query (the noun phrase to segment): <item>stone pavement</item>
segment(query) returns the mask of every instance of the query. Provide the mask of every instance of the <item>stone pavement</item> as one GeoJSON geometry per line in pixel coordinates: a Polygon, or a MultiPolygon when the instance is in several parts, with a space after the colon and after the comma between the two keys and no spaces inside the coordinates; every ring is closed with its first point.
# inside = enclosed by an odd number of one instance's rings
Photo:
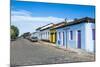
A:
{"type": "Polygon", "coordinates": [[[33,65],[48,64],[68,63],[71,62],[71,63],[74,62],[78,62],[89,61],[87,62],[92,61],[96,60],[95,59],[95,58],[94,54],[90,54],[86,53],[87,54],[83,53],[85,54],[79,54],[79,53],[68,49],[66,50],[61,49],[55,46],[56,47],[50,45],[55,45],[47,42],[40,41],[38,42],[32,42],[26,39],[17,39],[16,41],[12,41],[11,44],[10,60],[12,67],[15,66],[33,65]]]}

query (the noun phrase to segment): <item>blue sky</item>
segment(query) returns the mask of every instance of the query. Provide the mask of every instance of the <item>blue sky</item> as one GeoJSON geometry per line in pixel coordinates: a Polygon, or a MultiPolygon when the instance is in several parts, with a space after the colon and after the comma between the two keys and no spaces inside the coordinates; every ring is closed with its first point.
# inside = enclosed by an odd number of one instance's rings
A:
{"type": "Polygon", "coordinates": [[[65,17],[66,18],[69,20],[73,20],[75,18],[80,18],[84,17],[88,16],[86,17],[90,17],[94,18],[95,16],[95,7],[93,6],[78,5],[66,4],[55,4],[47,3],[35,2],[31,2],[17,1],[13,0],[11,4],[11,25],[14,25],[18,27],[20,31],[20,35],[21,34],[25,32],[34,32],[36,28],[40,27],[41,26],[45,25],[49,23],[58,23],[62,21],[64,21],[65,17]]]}

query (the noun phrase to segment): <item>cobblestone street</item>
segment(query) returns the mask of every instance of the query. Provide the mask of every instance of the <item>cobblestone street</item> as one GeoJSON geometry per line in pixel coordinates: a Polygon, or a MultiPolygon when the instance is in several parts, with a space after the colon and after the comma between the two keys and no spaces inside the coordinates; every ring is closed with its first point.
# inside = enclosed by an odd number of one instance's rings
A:
{"type": "Polygon", "coordinates": [[[32,42],[26,39],[18,38],[20,39],[15,40],[17,41],[12,41],[11,44],[11,53],[10,58],[11,62],[11,66],[17,66],[30,65],[45,64],[60,63],[65,63],[74,62],[93,61],[95,60],[94,55],[95,54],[87,53],[88,52],[84,53],[86,52],[81,53],[69,50],[66,50],[60,49],[56,47],[52,46],[48,43],[46,42],[41,42],[43,41],[39,42],[32,42]]]}

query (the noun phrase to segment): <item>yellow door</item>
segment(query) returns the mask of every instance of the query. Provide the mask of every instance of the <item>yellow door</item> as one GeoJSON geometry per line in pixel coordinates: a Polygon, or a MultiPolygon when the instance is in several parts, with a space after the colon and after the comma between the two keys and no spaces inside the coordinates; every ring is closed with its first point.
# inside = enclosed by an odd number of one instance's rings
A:
{"type": "Polygon", "coordinates": [[[50,33],[51,31],[50,36],[50,42],[52,43],[56,43],[56,30],[51,30],[50,33]]]}
{"type": "Polygon", "coordinates": [[[54,32],[53,35],[53,43],[56,43],[56,32],[54,32]]]}
{"type": "Polygon", "coordinates": [[[53,42],[53,35],[54,34],[50,33],[50,42],[53,42]]]}
{"type": "Polygon", "coordinates": [[[53,32],[53,43],[55,43],[55,34],[53,32]]]}

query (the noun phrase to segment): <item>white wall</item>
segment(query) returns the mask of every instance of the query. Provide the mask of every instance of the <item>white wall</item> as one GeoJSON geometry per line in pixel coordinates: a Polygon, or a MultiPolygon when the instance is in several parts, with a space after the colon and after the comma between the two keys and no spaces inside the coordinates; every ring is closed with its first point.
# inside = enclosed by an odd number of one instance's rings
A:
{"type": "Polygon", "coordinates": [[[87,51],[92,52],[94,51],[94,40],[92,40],[92,29],[96,28],[94,27],[96,26],[92,23],[82,23],[80,24],[68,26],[64,28],[61,28],[57,29],[57,40],[56,44],[61,47],[63,47],[67,48],[65,47],[70,48],[78,48],[78,42],[77,44],[78,39],[77,41],[78,37],[77,39],[78,35],[77,31],[80,30],[81,30],[81,49],[83,49],[87,51]],[[73,40],[70,40],[70,31],[73,31],[73,40]],[[65,46],[63,46],[63,31],[65,35],[64,36],[65,41],[64,39],[65,42],[65,46]],[[58,32],[62,33],[61,34],[61,39],[59,39],[59,35],[58,32]],[[58,44],[58,41],[60,41],[60,44],[58,44]]]}
{"type": "Polygon", "coordinates": [[[46,29],[48,30],[39,31],[38,33],[38,37],[41,41],[41,39],[48,40],[49,40],[50,34],[50,29],[46,29]],[[48,33],[49,31],[49,35],[48,33]]]}
{"type": "Polygon", "coordinates": [[[92,29],[95,29],[95,24],[91,23],[84,24],[87,26],[85,26],[86,32],[86,37],[85,35],[86,39],[86,50],[90,52],[94,52],[94,50],[95,46],[94,48],[95,43],[93,42],[95,42],[92,37],[92,29]]]}
{"type": "Polygon", "coordinates": [[[84,23],[80,23],[82,24],[73,25],[66,27],[70,29],[67,30],[67,35],[68,39],[67,40],[67,44],[69,48],[78,48],[78,42],[77,44],[78,39],[77,41],[78,37],[77,39],[78,35],[77,31],[80,30],[81,30],[81,49],[85,49],[85,37],[84,39],[85,35],[85,27],[84,23]],[[70,31],[73,31],[73,40],[70,40],[69,37],[70,31]]]}

